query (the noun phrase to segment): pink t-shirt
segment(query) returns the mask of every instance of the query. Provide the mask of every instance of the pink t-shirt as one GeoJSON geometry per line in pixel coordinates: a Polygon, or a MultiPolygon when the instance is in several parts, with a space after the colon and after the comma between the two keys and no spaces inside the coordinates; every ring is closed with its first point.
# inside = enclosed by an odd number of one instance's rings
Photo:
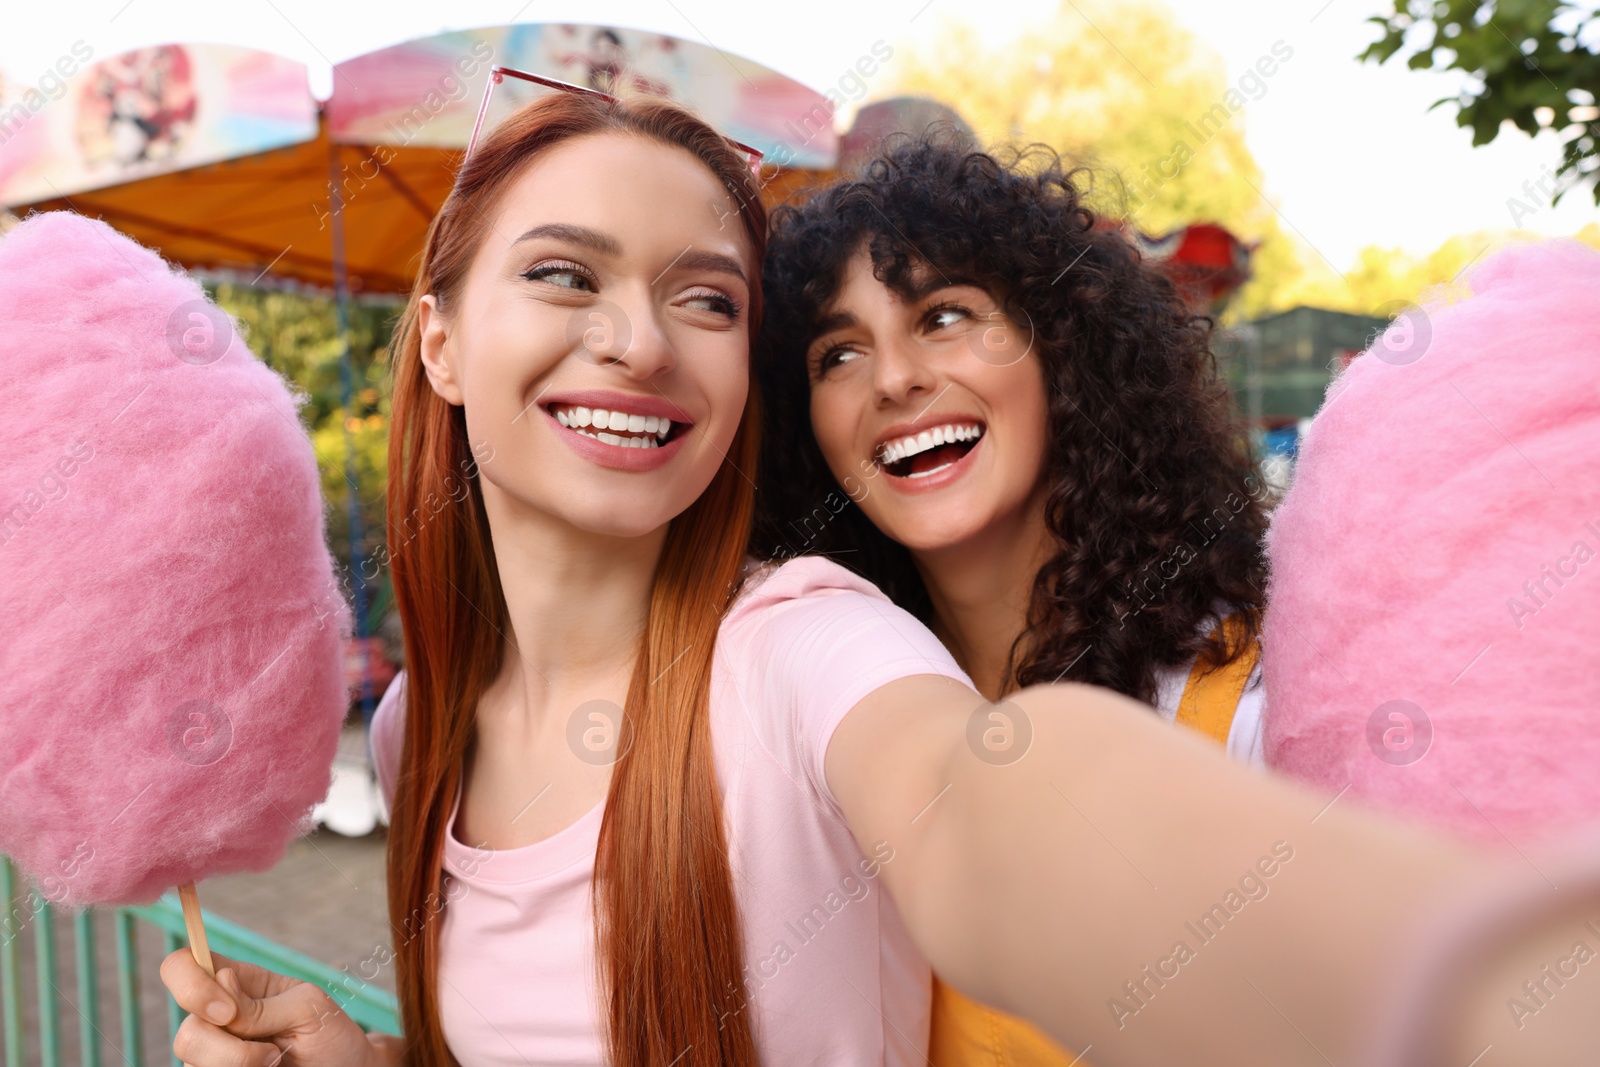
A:
{"type": "MultiPolygon", "coordinates": [[[[826,559],[801,557],[754,574],[719,630],[710,702],[714,760],[722,794],[735,890],[744,928],[747,1007],[764,1065],[924,1065],[930,1016],[930,973],[878,877],[895,855],[892,841],[857,845],[825,780],[823,758],[832,733],[847,712],[873,690],[902,677],[932,673],[970,682],[936,637],[871,585],[826,559]]],[[[455,839],[453,810],[443,861],[447,873],[438,983],[444,1034],[458,1061],[471,1067],[604,1063],[597,990],[591,883],[603,803],[550,838],[520,849],[478,850],[455,839]]],[[[403,673],[388,687],[372,722],[373,751],[384,798],[391,800],[403,734],[403,673]]]]}

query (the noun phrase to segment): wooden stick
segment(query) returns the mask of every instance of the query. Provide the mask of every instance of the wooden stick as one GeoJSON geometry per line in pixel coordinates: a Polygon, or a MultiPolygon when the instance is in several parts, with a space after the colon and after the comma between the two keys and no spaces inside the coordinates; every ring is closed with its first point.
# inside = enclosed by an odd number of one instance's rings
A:
{"type": "Polygon", "coordinates": [[[193,882],[188,882],[178,888],[191,951],[195,959],[210,975],[215,976],[215,970],[209,949],[196,888],[193,882]]]}

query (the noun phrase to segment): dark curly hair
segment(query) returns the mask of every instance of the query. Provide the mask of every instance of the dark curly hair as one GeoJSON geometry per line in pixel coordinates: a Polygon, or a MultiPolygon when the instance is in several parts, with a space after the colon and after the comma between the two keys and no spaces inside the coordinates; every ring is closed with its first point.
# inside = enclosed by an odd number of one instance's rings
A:
{"type": "Polygon", "coordinates": [[[1255,469],[1238,411],[1210,353],[1211,319],[1191,312],[1172,283],[1083,202],[1083,169],[1068,168],[1054,150],[1037,145],[1007,151],[1003,161],[944,133],[893,143],[861,173],[775,210],[764,274],[766,313],[755,362],[766,416],[754,551],[770,560],[805,553],[827,555],[871,580],[902,606],[930,622],[932,606],[909,552],[879,531],[833,480],[811,430],[806,352],[854,254],[868,250],[876,279],[910,301],[919,267],[978,281],[1014,321],[1032,323],[1049,393],[1046,521],[1055,549],[1034,580],[1025,629],[1012,646],[1004,689],[1065,679],[1097,684],[1151,702],[1158,668],[1183,664],[1202,653],[1211,667],[1232,661],[1256,635],[1265,571],[1266,488],[1255,469]],[[1249,632],[1230,638],[1214,621],[1227,612],[1243,612],[1249,632]]]}

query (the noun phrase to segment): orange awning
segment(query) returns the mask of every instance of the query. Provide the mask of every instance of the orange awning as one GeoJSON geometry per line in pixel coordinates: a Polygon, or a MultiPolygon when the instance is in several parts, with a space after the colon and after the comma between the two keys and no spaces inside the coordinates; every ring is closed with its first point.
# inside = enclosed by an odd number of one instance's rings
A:
{"type": "Polygon", "coordinates": [[[237,271],[252,279],[263,272],[324,287],[333,286],[333,250],[329,195],[330,151],[337,153],[331,174],[340,175],[345,197],[345,254],[351,292],[407,292],[429,222],[451,187],[459,149],[330,145],[325,121],[319,120],[319,136],[311,141],[254,155],[16,207],[14,211],[71,209],[98,218],[186,267],[237,271]]]}

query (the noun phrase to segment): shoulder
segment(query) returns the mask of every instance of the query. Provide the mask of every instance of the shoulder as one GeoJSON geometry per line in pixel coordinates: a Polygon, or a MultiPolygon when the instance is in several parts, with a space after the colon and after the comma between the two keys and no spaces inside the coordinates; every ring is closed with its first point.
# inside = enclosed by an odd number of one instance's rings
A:
{"type": "Polygon", "coordinates": [[[392,680],[380,700],[371,720],[368,739],[372,761],[386,805],[392,809],[395,778],[399,764],[404,735],[405,697],[404,691],[406,676],[402,669],[392,680]]]}
{"type": "Polygon", "coordinates": [[[783,561],[761,561],[751,558],[746,561],[744,583],[735,602],[728,612],[728,621],[738,621],[784,604],[845,593],[858,595],[887,604],[893,603],[875,585],[832,560],[819,556],[800,556],[783,561]]]}
{"type": "Polygon", "coordinates": [[[818,557],[801,557],[778,564],[753,564],[718,636],[717,672],[740,715],[739,720],[792,777],[807,780],[817,795],[834,804],[825,780],[823,757],[833,732],[848,712],[874,691],[902,678],[923,675],[948,675],[970,686],[970,681],[939,640],[917,618],[900,608],[873,585],[834,562],[818,557]]]}
{"type": "Polygon", "coordinates": [[[925,660],[937,664],[936,673],[959,672],[947,650],[922,622],[896,604],[868,580],[821,556],[803,556],[776,563],[748,562],[744,584],[725,618],[719,639],[731,648],[759,652],[758,659],[792,651],[818,654],[827,649],[851,658],[865,654],[886,660],[925,660]]]}

